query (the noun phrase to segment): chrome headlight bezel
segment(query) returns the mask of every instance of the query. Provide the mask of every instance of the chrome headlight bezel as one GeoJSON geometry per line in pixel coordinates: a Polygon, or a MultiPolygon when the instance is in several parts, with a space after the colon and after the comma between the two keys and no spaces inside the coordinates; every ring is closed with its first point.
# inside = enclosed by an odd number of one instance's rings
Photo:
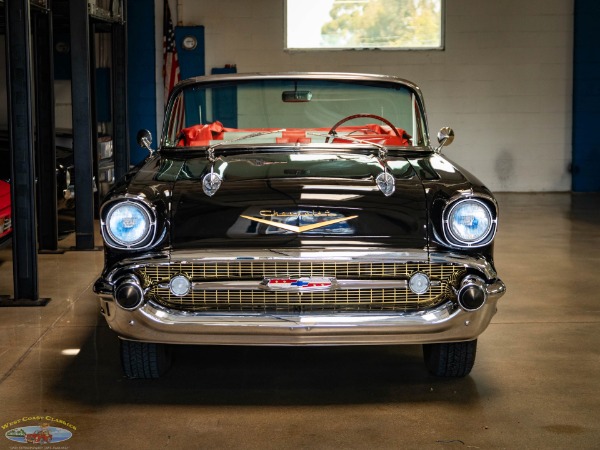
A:
{"type": "Polygon", "coordinates": [[[101,212],[101,233],[106,244],[110,247],[117,249],[135,250],[147,248],[154,242],[157,229],[157,223],[155,210],[152,206],[141,200],[137,199],[119,199],[103,205],[101,212]],[[144,232],[134,240],[128,241],[122,240],[111,227],[111,217],[118,209],[124,207],[133,207],[140,213],[142,218],[146,221],[146,226],[144,232]]]}
{"type": "Polygon", "coordinates": [[[474,197],[464,197],[457,200],[451,201],[445,207],[443,213],[443,230],[445,240],[453,246],[463,248],[473,248],[482,247],[489,244],[494,238],[497,230],[497,209],[495,204],[482,198],[474,197]],[[466,204],[470,204],[477,207],[484,213],[487,218],[488,224],[479,236],[473,239],[467,239],[463,236],[458,235],[453,229],[452,223],[454,215],[459,207],[463,206],[466,204]]]}

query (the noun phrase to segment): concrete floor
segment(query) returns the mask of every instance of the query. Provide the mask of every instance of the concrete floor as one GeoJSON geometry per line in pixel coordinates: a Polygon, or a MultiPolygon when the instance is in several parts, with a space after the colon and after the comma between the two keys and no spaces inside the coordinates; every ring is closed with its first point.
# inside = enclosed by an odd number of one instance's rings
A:
{"type": "MultiPolygon", "coordinates": [[[[45,308],[0,308],[0,448],[39,448],[15,444],[4,437],[5,431],[18,426],[38,426],[42,420],[61,427],[60,420],[75,426],[71,440],[47,447],[75,449],[138,448],[146,449],[241,448],[269,449],[290,448],[420,448],[443,449],[474,448],[600,448],[600,295],[598,290],[600,259],[600,195],[555,194],[499,194],[501,224],[496,243],[497,269],[509,288],[489,329],[480,337],[477,360],[471,376],[458,380],[436,379],[426,373],[419,346],[383,347],[289,348],[180,347],[175,350],[173,369],[162,379],[155,381],[129,381],[121,376],[117,340],[100,316],[91,286],[102,266],[102,252],[67,252],[62,255],[39,255],[40,296],[53,298],[45,308]]],[[[0,251],[0,294],[11,294],[12,276],[10,249],[0,251]]],[[[60,245],[66,248],[73,243],[66,239],[60,245]]]]}

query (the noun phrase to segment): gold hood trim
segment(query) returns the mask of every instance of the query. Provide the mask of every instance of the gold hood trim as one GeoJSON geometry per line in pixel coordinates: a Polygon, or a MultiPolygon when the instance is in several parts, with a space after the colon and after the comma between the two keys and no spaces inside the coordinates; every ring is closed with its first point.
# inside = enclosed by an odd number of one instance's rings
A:
{"type": "Polygon", "coordinates": [[[358,215],[333,219],[324,221],[318,223],[301,226],[296,226],[290,225],[283,223],[265,219],[259,218],[243,215],[240,216],[240,217],[253,221],[273,226],[290,231],[297,233],[301,233],[303,232],[320,228],[330,225],[346,221],[357,218],[358,215]]]}

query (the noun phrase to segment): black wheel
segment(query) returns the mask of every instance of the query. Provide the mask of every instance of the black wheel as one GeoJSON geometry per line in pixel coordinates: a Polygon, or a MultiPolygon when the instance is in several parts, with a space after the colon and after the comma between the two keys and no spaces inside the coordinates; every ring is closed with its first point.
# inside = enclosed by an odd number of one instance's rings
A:
{"type": "Polygon", "coordinates": [[[464,377],[470,373],[475,361],[477,344],[477,339],[471,341],[451,343],[423,344],[423,353],[426,366],[430,373],[436,376],[443,377],[464,377]]]}
{"type": "Polygon", "coordinates": [[[134,379],[157,379],[169,369],[171,362],[169,348],[163,344],[150,343],[122,340],[120,342],[121,361],[123,370],[127,378],[134,379]]]}

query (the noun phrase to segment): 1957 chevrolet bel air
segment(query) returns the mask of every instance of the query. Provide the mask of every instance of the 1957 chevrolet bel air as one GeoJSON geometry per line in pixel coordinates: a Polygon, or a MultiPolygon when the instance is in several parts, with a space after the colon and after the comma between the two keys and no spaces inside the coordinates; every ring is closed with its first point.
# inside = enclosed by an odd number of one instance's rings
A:
{"type": "Polygon", "coordinates": [[[169,367],[169,344],[290,345],[350,345],[423,344],[425,364],[433,375],[456,377],[469,375],[475,360],[477,338],[489,324],[505,286],[497,275],[493,260],[493,242],[498,224],[498,206],[492,194],[479,180],[440,154],[442,147],[451,143],[454,135],[450,128],[441,129],[436,145],[430,143],[422,94],[417,85],[397,77],[343,73],[284,73],[280,74],[218,75],[186,80],[177,85],[170,96],[158,150],[152,150],[151,135],[142,129],[137,139],[151,154],[112,189],[101,208],[101,228],[105,246],[105,267],[95,286],[103,316],[121,339],[121,357],[126,377],[155,379],[169,367]]]}

